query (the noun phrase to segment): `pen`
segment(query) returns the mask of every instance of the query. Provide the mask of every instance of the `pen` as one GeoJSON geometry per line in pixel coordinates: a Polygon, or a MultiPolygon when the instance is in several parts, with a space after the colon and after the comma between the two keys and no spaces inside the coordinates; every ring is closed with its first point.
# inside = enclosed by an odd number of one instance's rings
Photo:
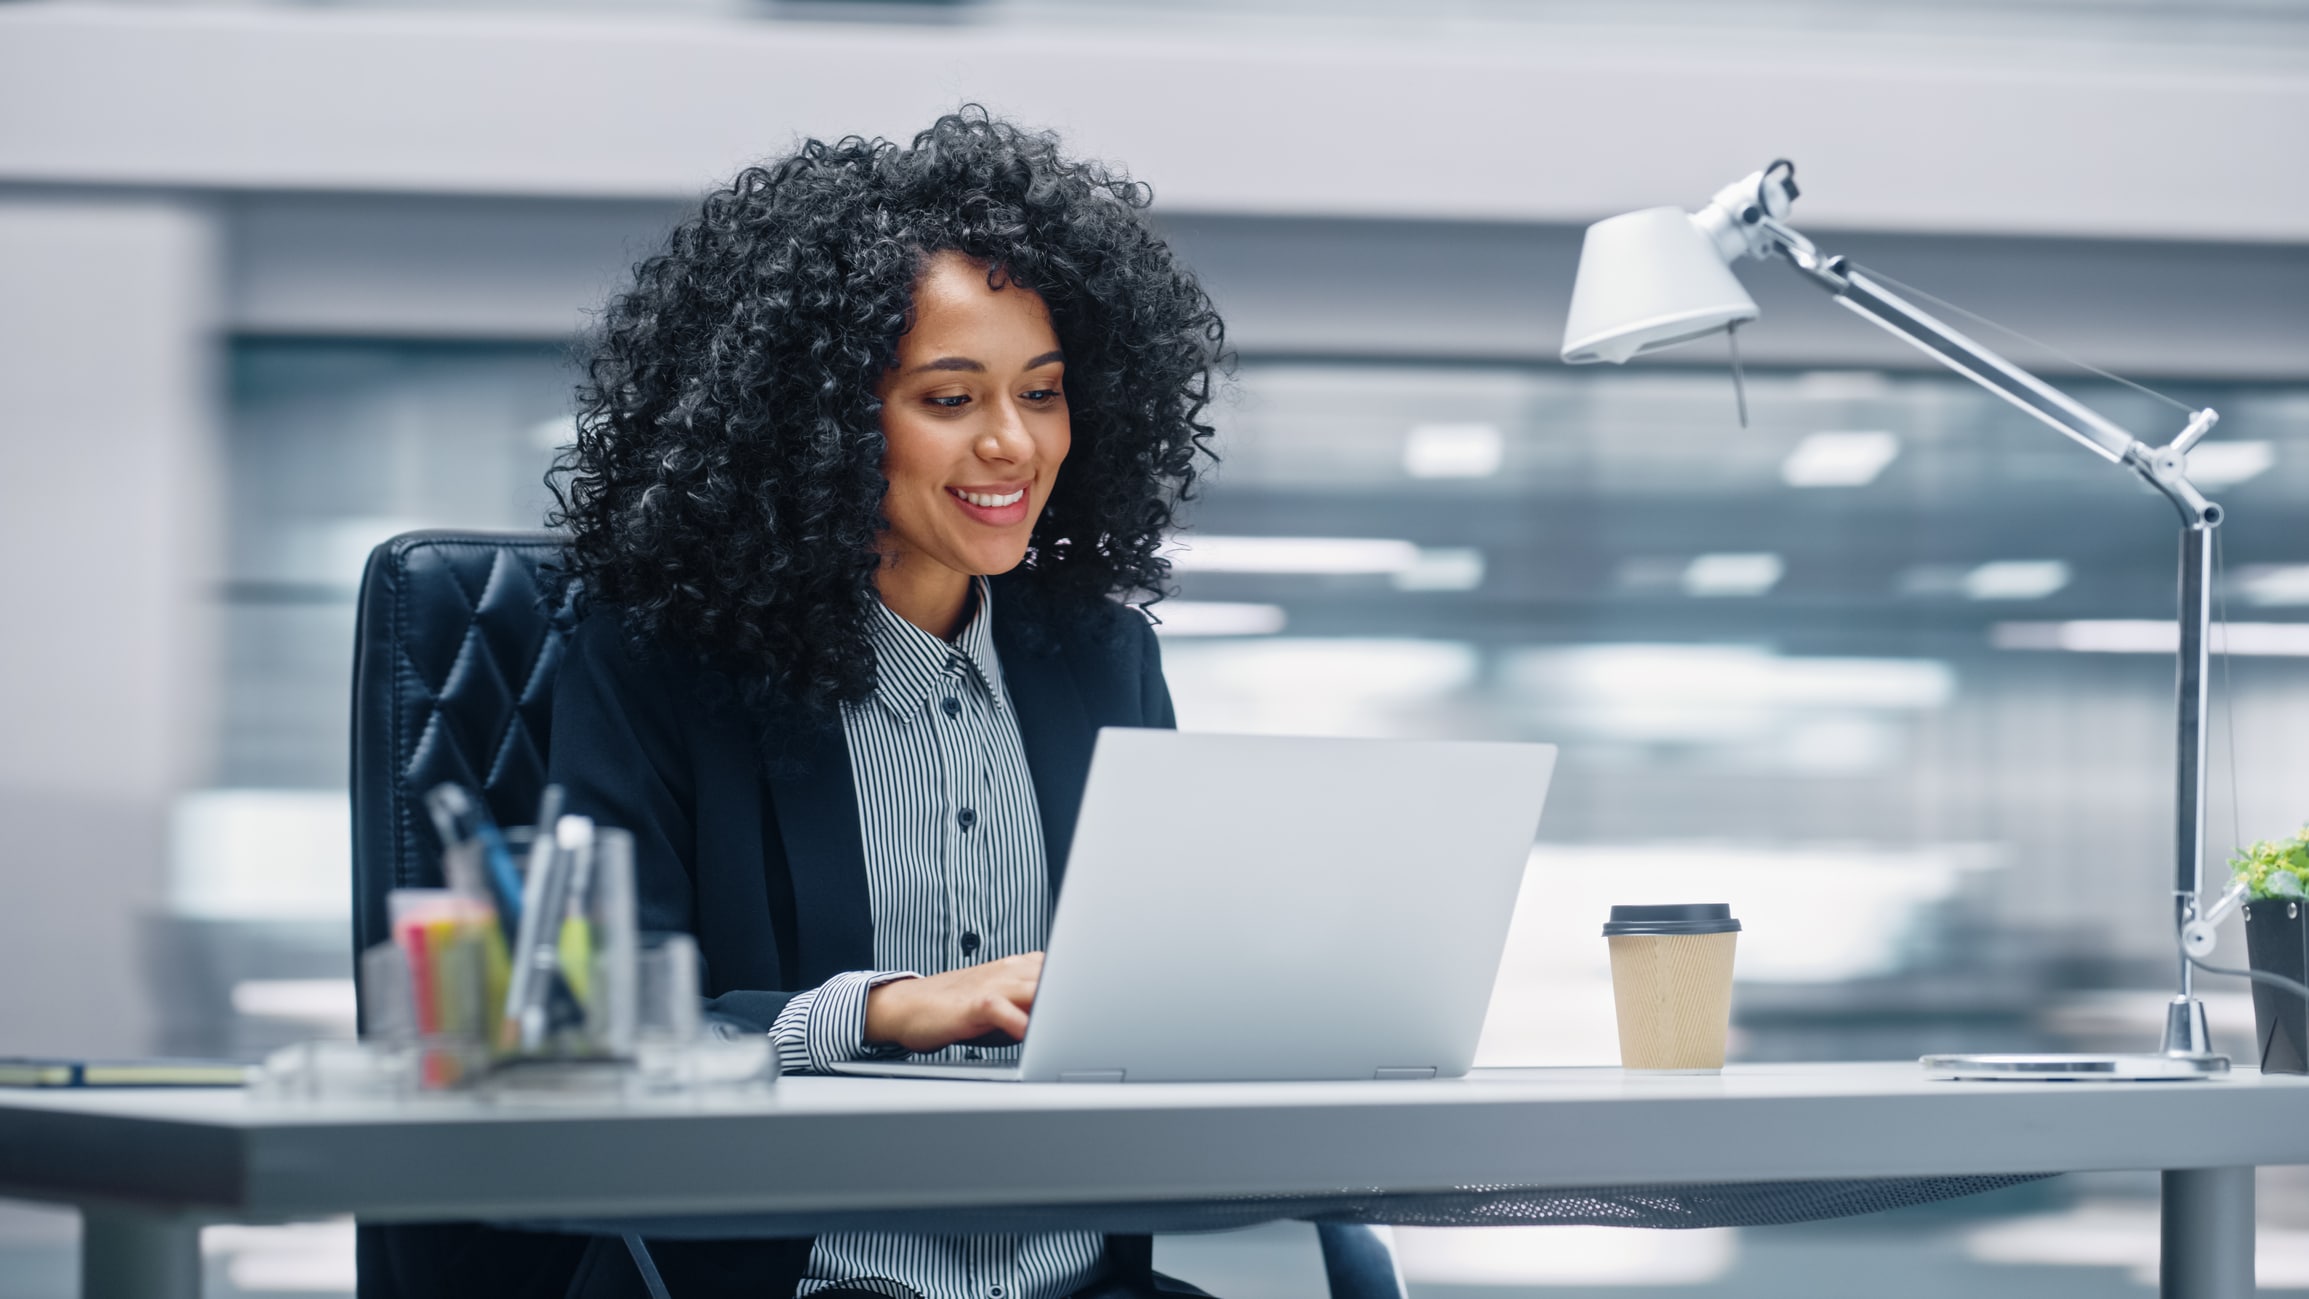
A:
{"type": "Polygon", "coordinates": [[[541,1010],[534,1028],[529,1021],[534,1006],[541,1006],[538,983],[540,960],[549,973],[553,959],[550,947],[540,953],[540,938],[546,933],[547,891],[557,858],[555,825],[564,796],[559,786],[548,786],[543,794],[534,831],[511,958],[505,1009],[500,1022],[500,1048],[508,1051],[527,1048],[543,1040],[544,1026],[541,1010]]]}
{"type": "Polygon", "coordinates": [[[541,826],[524,905],[524,914],[514,958],[504,1031],[512,1044],[525,1051],[539,1050],[561,1030],[583,1024],[585,1014],[560,963],[574,872],[591,853],[594,826],[588,817],[562,816],[547,831],[541,826]]]}
{"type": "Polygon", "coordinates": [[[567,841],[572,860],[565,894],[557,943],[559,972],[575,1000],[580,1014],[591,1009],[590,979],[593,955],[593,934],[586,914],[595,850],[595,839],[591,820],[572,818],[581,822],[572,842],[567,841]]]}
{"type": "Polygon", "coordinates": [[[503,835],[485,809],[462,787],[450,781],[434,786],[425,796],[425,804],[446,850],[471,842],[477,843],[487,888],[505,925],[517,926],[521,915],[521,877],[503,835]]]}

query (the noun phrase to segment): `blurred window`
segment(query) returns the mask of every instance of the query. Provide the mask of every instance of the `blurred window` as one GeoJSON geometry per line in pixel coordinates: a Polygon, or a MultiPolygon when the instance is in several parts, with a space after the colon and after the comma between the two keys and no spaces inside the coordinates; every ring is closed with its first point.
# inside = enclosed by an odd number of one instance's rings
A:
{"type": "MultiPolygon", "coordinates": [[[[1863,371],[1751,373],[1749,428],[1737,426],[1728,376],[1706,369],[1251,361],[1213,411],[1221,461],[1173,549],[1180,598],[1157,607],[1182,723],[1206,729],[1544,739],[1565,747],[1533,871],[1563,908],[1531,949],[1588,952],[1593,907],[1651,892],[1708,892],[1748,908],[1742,977],[1794,987],[2009,966],[2041,981],[2066,963],[2154,982],[2165,971],[2172,662],[2158,627],[2172,616],[2175,517],[2130,478],[1952,375],[1863,371]]],[[[354,591],[369,547],[419,526],[536,528],[548,503],[540,478],[569,429],[573,368],[564,347],[245,340],[234,347],[222,785],[241,790],[343,790],[354,591]]],[[[2196,455],[2199,479],[2232,510],[2223,534],[2241,656],[2225,669],[2236,703],[2216,713],[2213,853],[2309,819],[2309,773],[2286,724],[2309,707],[2309,551],[2283,523],[2309,504],[2309,388],[2179,383],[2183,397],[2221,409],[2220,435],[2196,455]],[[2231,817],[2230,716],[2243,779],[2231,817]]],[[[2077,382],[2070,389],[2145,438],[2169,436],[2173,413],[2112,385],[2077,382]]],[[[260,799],[208,820],[235,825],[275,804],[260,799]]],[[[299,824],[337,823],[302,803],[299,824]]]]}

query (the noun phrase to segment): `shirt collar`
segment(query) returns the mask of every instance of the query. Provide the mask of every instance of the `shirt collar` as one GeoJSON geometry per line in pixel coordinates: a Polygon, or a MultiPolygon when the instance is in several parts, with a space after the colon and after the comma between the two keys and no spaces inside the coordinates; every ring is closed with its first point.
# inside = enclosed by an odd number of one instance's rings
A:
{"type": "Polygon", "coordinates": [[[983,576],[973,577],[974,610],[952,644],[930,634],[876,601],[869,635],[877,663],[877,682],[874,698],[902,721],[927,707],[934,693],[950,688],[951,668],[959,665],[963,678],[973,681],[998,711],[1008,706],[999,664],[991,633],[991,586],[983,576]]]}

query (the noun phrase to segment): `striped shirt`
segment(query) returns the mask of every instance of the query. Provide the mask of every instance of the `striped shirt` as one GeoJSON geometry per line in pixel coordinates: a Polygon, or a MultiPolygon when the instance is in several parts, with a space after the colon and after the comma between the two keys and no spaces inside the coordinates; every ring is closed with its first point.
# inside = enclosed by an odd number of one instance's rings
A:
{"type": "MultiPolygon", "coordinates": [[[[873,924],[874,970],[845,973],[795,997],[778,1016],[771,1033],[786,1072],[822,1071],[830,1062],[877,1054],[863,1043],[865,996],[872,987],[894,979],[940,973],[1044,948],[1050,908],[1046,856],[1036,797],[990,630],[990,588],[982,577],[974,582],[976,611],[951,645],[877,604],[871,634],[879,678],[874,696],[844,710],[844,728],[858,802],[873,924]]],[[[1103,1265],[1104,1237],[1088,1232],[982,1237],[934,1237],[852,1232],[818,1236],[797,1295],[875,1277],[897,1281],[928,1299],[1059,1299],[1095,1279],[1103,1265]]],[[[956,1047],[923,1058],[1015,1058],[1019,1048],[956,1047]]]]}

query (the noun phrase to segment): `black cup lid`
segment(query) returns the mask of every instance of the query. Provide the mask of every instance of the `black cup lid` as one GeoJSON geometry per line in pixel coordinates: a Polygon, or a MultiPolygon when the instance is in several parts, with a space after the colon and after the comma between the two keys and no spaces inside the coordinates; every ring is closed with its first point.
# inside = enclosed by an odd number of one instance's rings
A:
{"type": "Polygon", "coordinates": [[[1635,905],[1614,905],[1603,931],[1604,936],[1709,934],[1741,931],[1741,923],[1732,916],[1729,904],[1709,904],[1635,905]]]}

